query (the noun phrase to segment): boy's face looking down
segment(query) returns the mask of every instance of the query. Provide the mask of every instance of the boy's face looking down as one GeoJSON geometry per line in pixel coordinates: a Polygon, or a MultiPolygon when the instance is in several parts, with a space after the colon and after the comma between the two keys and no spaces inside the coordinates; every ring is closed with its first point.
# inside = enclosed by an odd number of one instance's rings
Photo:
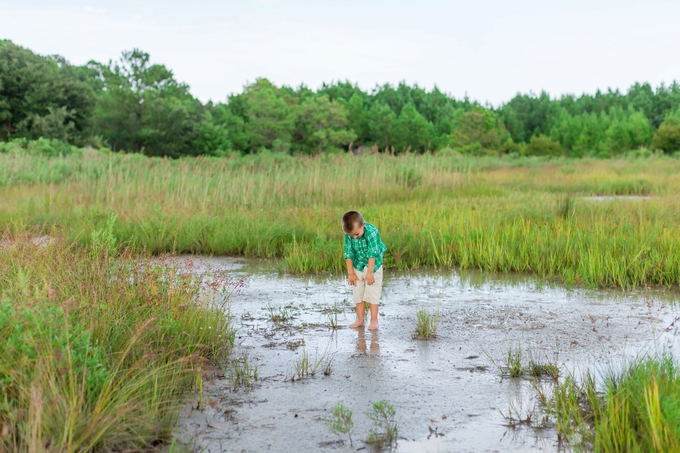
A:
{"type": "Polygon", "coordinates": [[[362,225],[355,224],[353,230],[347,234],[350,235],[348,236],[355,238],[359,238],[363,236],[364,234],[365,227],[365,223],[360,224],[362,225]]]}

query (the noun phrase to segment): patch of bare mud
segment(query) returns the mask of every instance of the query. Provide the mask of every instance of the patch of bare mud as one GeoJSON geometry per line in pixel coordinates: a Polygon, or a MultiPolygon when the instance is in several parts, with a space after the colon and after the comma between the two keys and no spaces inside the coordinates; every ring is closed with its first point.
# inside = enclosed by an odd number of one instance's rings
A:
{"type": "Polygon", "coordinates": [[[197,409],[198,401],[185,408],[176,435],[202,452],[277,452],[373,450],[363,442],[372,426],[366,414],[372,402],[385,398],[396,408],[400,439],[397,452],[558,452],[554,430],[509,430],[502,415],[511,409],[529,415],[537,405],[529,379],[504,377],[490,359],[502,364],[509,348],[519,345],[535,357],[549,359],[565,369],[606,366],[661,341],[676,343],[677,293],[646,290],[635,292],[572,289],[542,284],[525,277],[502,277],[475,272],[439,272],[409,273],[386,272],[378,332],[327,327],[333,318],[343,327],[353,321],[351,290],[340,275],[310,276],[279,275],[275,263],[217,258],[194,260],[233,272],[235,278],[248,277],[248,285],[231,299],[231,311],[238,329],[234,355],[247,354],[250,366],[257,365],[258,380],[249,387],[234,385],[233,370],[220,371],[206,386],[204,407],[197,409]],[[339,401],[354,412],[353,447],[328,431],[324,423],[332,407],[339,401]],[[429,341],[413,340],[417,310],[421,306],[440,314],[437,339],[429,341]],[[311,362],[332,360],[330,376],[320,371],[314,376],[295,380],[295,366],[305,354],[311,362]],[[283,322],[272,322],[272,313],[285,315],[283,322]]]}

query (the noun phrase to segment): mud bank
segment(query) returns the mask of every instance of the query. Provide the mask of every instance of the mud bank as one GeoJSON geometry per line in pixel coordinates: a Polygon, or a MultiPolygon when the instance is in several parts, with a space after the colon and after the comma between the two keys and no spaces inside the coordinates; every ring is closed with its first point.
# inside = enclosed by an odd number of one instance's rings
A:
{"type": "Polygon", "coordinates": [[[492,363],[503,364],[509,348],[518,346],[537,360],[554,362],[566,371],[617,365],[624,358],[661,343],[675,345],[678,293],[646,289],[634,292],[575,289],[543,284],[527,277],[493,275],[475,272],[386,273],[378,332],[344,327],[354,320],[351,292],[342,275],[294,276],[280,274],[274,262],[219,258],[195,260],[196,271],[207,265],[247,279],[244,289],[230,300],[237,332],[235,356],[247,354],[250,366],[257,365],[259,379],[249,387],[234,385],[233,369],[214,372],[206,384],[204,406],[197,409],[198,401],[185,408],[176,435],[202,452],[280,452],[373,450],[363,442],[372,426],[365,414],[372,402],[385,398],[396,408],[400,438],[397,452],[496,452],[558,451],[555,429],[509,429],[505,417],[511,409],[524,416],[537,411],[530,379],[507,377],[492,363]],[[333,406],[339,402],[354,411],[353,447],[332,434],[323,423],[333,406]],[[440,316],[436,340],[413,340],[417,309],[424,307],[440,316]],[[296,379],[295,366],[305,354],[314,362],[322,362],[315,376],[296,379]],[[277,322],[272,321],[272,313],[291,318],[277,322]],[[330,360],[330,375],[323,375],[323,369],[330,360]],[[336,318],[340,328],[329,328],[336,318]]]}

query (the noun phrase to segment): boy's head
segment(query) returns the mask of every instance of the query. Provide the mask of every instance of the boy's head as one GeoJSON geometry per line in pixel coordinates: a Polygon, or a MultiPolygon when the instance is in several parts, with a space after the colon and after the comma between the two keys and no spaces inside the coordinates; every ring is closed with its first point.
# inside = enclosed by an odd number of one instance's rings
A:
{"type": "Polygon", "coordinates": [[[362,237],[364,233],[365,222],[363,218],[359,212],[355,211],[347,211],[342,217],[342,226],[344,231],[350,236],[356,238],[362,237]]]}

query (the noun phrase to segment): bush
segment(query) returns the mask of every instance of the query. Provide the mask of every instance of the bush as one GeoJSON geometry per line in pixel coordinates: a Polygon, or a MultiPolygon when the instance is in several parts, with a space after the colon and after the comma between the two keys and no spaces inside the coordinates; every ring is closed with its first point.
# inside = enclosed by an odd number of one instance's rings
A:
{"type": "Polygon", "coordinates": [[[24,138],[15,139],[8,142],[0,142],[0,153],[7,153],[11,152],[22,153],[27,153],[35,155],[42,155],[50,157],[69,155],[79,150],[79,148],[74,147],[62,141],[55,139],[47,139],[42,137],[36,140],[28,140],[24,138]]]}
{"type": "Polygon", "coordinates": [[[672,153],[680,150],[680,122],[674,119],[670,119],[663,122],[652,139],[652,148],[662,150],[666,153],[672,153]]]}
{"type": "Polygon", "coordinates": [[[543,134],[532,137],[529,144],[525,148],[525,155],[532,156],[558,156],[562,155],[562,148],[560,144],[543,134]]]}

